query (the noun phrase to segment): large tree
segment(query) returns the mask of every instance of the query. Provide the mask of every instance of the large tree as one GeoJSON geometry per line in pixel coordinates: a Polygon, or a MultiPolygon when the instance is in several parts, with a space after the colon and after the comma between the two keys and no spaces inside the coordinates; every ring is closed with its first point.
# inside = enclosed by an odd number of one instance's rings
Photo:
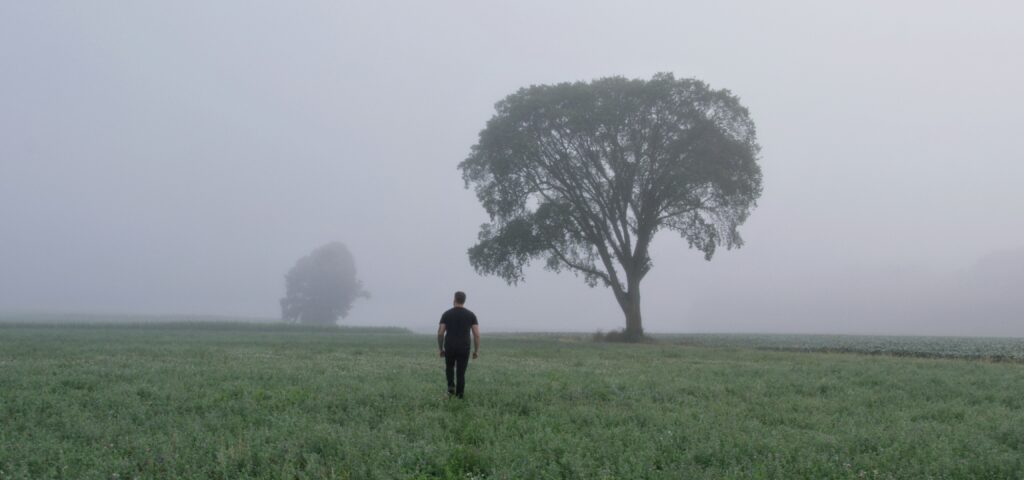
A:
{"type": "Polygon", "coordinates": [[[294,323],[330,325],[335,324],[339,317],[345,317],[356,299],[360,297],[367,297],[368,293],[363,290],[362,284],[356,277],[355,260],[345,245],[339,242],[333,242],[318,248],[308,255],[298,260],[285,276],[286,284],[286,295],[280,300],[283,321],[294,323]]]}
{"type": "Polygon", "coordinates": [[[755,127],[746,108],[728,90],[715,90],[695,79],[677,79],[665,72],[648,80],[611,77],[593,81],[532,86],[517,91],[496,104],[496,112],[480,134],[468,157],[459,166],[468,189],[471,184],[492,222],[482,225],[477,244],[468,250],[470,262],[479,273],[498,275],[513,285],[523,279],[524,266],[540,258],[551,271],[569,270],[581,275],[591,287],[601,283],[611,288],[626,317],[625,335],[629,340],[643,337],[640,303],[640,282],[653,266],[648,249],[656,233],[663,229],[673,230],[710,260],[718,247],[734,248],[743,245],[737,227],[745,221],[763,190],[755,127]]]}

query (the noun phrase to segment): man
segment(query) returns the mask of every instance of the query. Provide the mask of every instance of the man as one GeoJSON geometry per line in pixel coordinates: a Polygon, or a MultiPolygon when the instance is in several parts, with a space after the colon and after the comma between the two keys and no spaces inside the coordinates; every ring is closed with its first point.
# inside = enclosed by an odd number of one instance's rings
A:
{"type": "Polygon", "coordinates": [[[480,336],[477,318],[474,313],[464,307],[467,295],[463,292],[459,291],[454,293],[454,306],[442,314],[439,326],[437,339],[441,357],[445,357],[448,395],[463,398],[465,386],[465,375],[470,355],[470,332],[472,332],[474,349],[472,355],[472,359],[477,359],[480,345],[480,336]]]}

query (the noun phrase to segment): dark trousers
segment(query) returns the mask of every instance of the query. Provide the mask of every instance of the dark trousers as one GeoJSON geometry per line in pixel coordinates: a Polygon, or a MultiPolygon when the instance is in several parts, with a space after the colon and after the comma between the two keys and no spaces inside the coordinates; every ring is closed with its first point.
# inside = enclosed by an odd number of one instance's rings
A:
{"type": "Polygon", "coordinates": [[[463,352],[455,351],[446,351],[445,357],[446,371],[446,375],[449,394],[453,394],[462,399],[465,387],[465,374],[469,361],[470,352],[468,350],[463,352]]]}

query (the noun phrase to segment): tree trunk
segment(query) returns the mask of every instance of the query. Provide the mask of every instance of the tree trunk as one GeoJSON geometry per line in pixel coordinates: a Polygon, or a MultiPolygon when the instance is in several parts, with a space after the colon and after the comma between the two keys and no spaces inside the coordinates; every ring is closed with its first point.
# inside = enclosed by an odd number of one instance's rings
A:
{"type": "Polygon", "coordinates": [[[626,317],[626,327],[624,333],[625,339],[629,341],[640,341],[643,337],[643,333],[640,303],[639,280],[628,279],[628,291],[623,293],[619,300],[620,305],[626,317]]]}

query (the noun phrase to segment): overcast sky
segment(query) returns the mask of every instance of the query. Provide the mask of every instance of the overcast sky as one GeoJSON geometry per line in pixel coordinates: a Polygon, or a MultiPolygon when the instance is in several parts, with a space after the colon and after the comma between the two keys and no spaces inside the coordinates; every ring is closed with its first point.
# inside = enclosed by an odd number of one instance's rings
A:
{"type": "Polygon", "coordinates": [[[0,3],[0,311],[122,312],[278,316],[286,269],[314,248],[335,239],[349,245],[372,299],[359,301],[343,323],[432,329],[455,289],[463,289],[486,330],[609,330],[625,323],[609,289],[587,287],[580,278],[533,268],[518,288],[474,274],[465,254],[487,216],[456,170],[500,99],[523,86],[617,75],[645,78],[662,71],[700,79],[738,94],[758,126],[765,191],[743,232],[747,244],[742,250],[722,251],[709,263],[670,232],[662,232],[653,249],[654,268],[643,284],[644,325],[649,332],[738,331],[1024,335],[1024,213],[1022,119],[1024,108],[1024,3],[1010,1],[792,2],[549,2],[288,2],[247,0],[150,2],[9,1],[0,3]]]}

